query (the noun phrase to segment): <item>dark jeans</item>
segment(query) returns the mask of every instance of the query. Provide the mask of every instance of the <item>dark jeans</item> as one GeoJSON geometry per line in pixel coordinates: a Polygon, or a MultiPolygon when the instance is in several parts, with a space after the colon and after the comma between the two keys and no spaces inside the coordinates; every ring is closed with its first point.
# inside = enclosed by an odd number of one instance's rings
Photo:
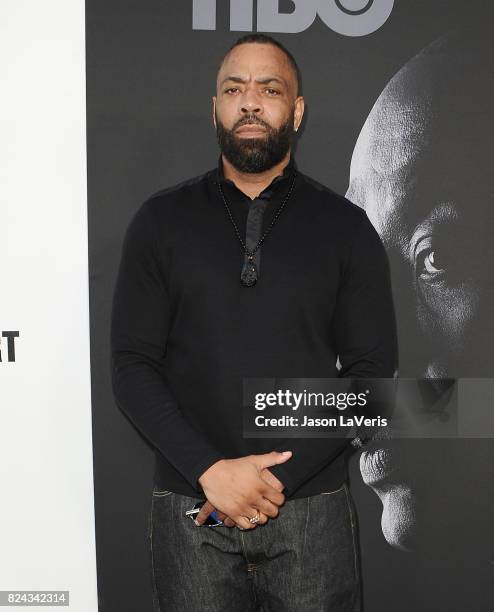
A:
{"type": "Polygon", "coordinates": [[[355,509],[348,487],[345,483],[339,490],[284,502],[277,517],[252,529],[243,531],[234,526],[198,527],[183,513],[200,499],[166,491],[153,490],[149,530],[155,611],[166,612],[248,612],[254,610],[288,612],[358,612],[360,608],[360,586],[358,544],[355,509]]]}

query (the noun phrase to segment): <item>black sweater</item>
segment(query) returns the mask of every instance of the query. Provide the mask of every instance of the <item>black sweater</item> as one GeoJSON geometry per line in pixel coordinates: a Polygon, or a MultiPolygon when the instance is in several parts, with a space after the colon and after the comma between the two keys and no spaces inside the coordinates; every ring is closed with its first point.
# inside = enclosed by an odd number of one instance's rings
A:
{"type": "Polygon", "coordinates": [[[221,158],[216,169],[154,195],[140,206],[127,229],[114,296],[111,333],[113,390],[118,405],[156,450],[155,484],[164,489],[199,498],[203,493],[196,479],[217,460],[288,449],[294,454],[285,464],[269,468],[284,483],[287,498],[302,497],[338,488],[347,478],[343,449],[348,447],[348,439],[270,439],[242,438],[242,378],[271,378],[392,377],[397,365],[396,330],[387,258],[381,241],[364,210],[298,171],[293,160],[256,201],[265,200],[262,228],[267,228],[295,176],[293,193],[262,246],[259,279],[253,287],[242,287],[239,277],[245,257],[216,185],[220,180],[238,228],[245,238],[247,217],[252,201],[223,176],[221,158]],[[341,366],[339,372],[336,365],[338,355],[341,366]]]}

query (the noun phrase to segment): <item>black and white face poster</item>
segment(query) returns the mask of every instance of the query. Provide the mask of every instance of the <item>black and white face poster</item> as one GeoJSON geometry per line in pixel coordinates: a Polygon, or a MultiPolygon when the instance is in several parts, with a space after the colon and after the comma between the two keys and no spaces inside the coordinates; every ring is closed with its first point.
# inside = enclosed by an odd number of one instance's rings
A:
{"type": "Polygon", "coordinates": [[[242,35],[261,33],[273,37],[288,49],[298,64],[306,110],[292,152],[300,170],[364,210],[383,243],[389,261],[398,336],[400,378],[417,381],[401,405],[413,421],[406,433],[389,431],[348,456],[349,486],[356,508],[364,612],[482,612],[494,609],[494,357],[494,239],[494,174],[492,170],[494,134],[494,6],[484,0],[183,0],[95,0],[40,3],[5,1],[2,7],[2,117],[0,325],[0,399],[3,439],[0,452],[3,496],[1,515],[0,605],[27,605],[28,599],[8,599],[8,593],[52,592],[43,605],[68,605],[73,611],[153,612],[149,540],[149,516],[155,464],[154,449],[118,409],[112,391],[110,335],[113,296],[126,228],[143,202],[153,194],[216,168],[219,152],[212,107],[218,69],[227,51],[242,35]],[[439,407],[416,419],[422,402],[439,407]]]}

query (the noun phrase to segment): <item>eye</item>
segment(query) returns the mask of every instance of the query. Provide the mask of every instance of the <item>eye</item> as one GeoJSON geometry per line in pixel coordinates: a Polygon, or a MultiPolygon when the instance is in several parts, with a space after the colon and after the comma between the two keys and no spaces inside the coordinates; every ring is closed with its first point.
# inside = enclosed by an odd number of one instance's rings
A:
{"type": "Polygon", "coordinates": [[[448,226],[445,231],[437,231],[432,235],[426,236],[417,244],[412,261],[415,273],[415,278],[424,285],[443,287],[444,289],[457,287],[474,278],[478,272],[479,266],[479,252],[469,239],[456,232],[454,227],[448,226]]]}
{"type": "Polygon", "coordinates": [[[445,264],[442,260],[439,252],[431,248],[426,248],[417,254],[416,267],[417,275],[424,280],[437,280],[438,278],[446,273],[445,264]]]}
{"type": "Polygon", "coordinates": [[[439,254],[433,250],[427,250],[423,255],[423,268],[426,273],[431,274],[435,274],[439,272],[444,272],[444,268],[441,267],[439,254]]]}
{"type": "Polygon", "coordinates": [[[450,252],[447,248],[442,248],[437,245],[430,245],[417,253],[415,265],[418,278],[424,281],[433,282],[438,282],[447,279],[452,282],[456,276],[460,273],[458,266],[458,262],[455,261],[454,254],[450,252]]]}
{"type": "Polygon", "coordinates": [[[234,93],[238,91],[238,88],[236,87],[231,87],[226,89],[225,88],[225,93],[234,93]]]}
{"type": "Polygon", "coordinates": [[[278,90],[271,88],[266,88],[265,90],[267,94],[271,96],[275,96],[279,95],[280,92],[278,90]]]}
{"type": "Polygon", "coordinates": [[[437,236],[428,235],[423,237],[416,246],[414,257],[414,264],[416,276],[419,279],[430,282],[440,280],[446,274],[448,265],[446,259],[447,248],[445,248],[444,241],[439,240],[437,236]]]}

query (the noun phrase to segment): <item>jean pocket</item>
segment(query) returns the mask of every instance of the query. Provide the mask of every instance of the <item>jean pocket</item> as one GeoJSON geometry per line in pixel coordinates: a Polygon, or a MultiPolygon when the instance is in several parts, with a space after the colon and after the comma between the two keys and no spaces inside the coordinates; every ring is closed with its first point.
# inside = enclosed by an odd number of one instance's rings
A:
{"type": "Polygon", "coordinates": [[[327,495],[332,495],[340,492],[344,492],[345,490],[345,483],[343,483],[338,489],[330,491],[326,491],[318,494],[322,496],[327,495]]]}

